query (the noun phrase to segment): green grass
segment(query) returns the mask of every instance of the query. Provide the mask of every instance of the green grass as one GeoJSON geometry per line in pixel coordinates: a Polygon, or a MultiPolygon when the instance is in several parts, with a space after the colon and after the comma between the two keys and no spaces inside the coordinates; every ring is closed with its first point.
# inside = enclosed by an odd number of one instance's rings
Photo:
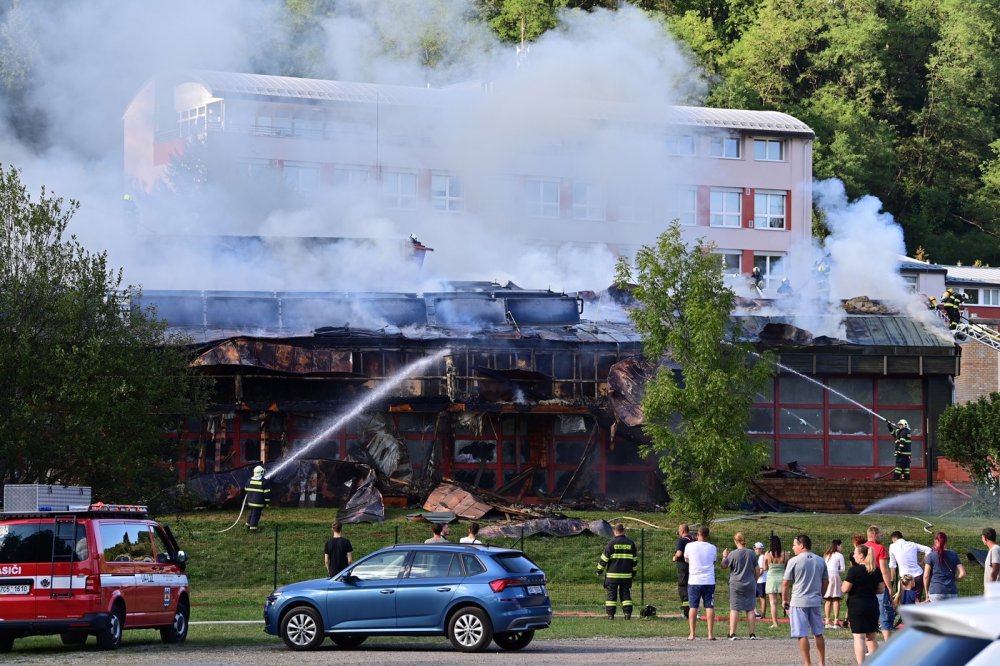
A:
{"type": "MultiPolygon", "coordinates": [[[[259,620],[264,599],[271,590],[276,576],[279,585],[324,575],[322,551],[335,512],[322,509],[268,509],[258,534],[248,534],[242,525],[219,535],[236,517],[230,513],[204,512],[158,518],[170,524],[183,548],[188,552],[193,620],[259,620]],[[277,529],[277,568],[275,564],[275,525],[277,529]]],[[[802,513],[798,514],[763,514],[752,517],[728,517],[713,525],[712,540],[720,549],[731,546],[733,533],[743,531],[749,543],[777,534],[788,549],[794,535],[803,531],[812,537],[815,551],[823,552],[833,537],[850,543],[851,534],[862,533],[871,522],[880,525],[887,533],[899,528],[907,538],[930,545],[932,537],[922,530],[923,524],[915,519],[897,516],[852,516],[802,513]]],[[[592,536],[558,537],[528,537],[522,548],[546,573],[555,612],[602,612],[604,591],[595,572],[597,559],[606,539],[592,536]]],[[[656,605],[661,614],[677,612],[675,565],[670,561],[675,549],[677,516],[633,513],[635,517],[661,527],[657,530],[625,519],[629,535],[643,546],[644,591],[641,578],[636,580],[633,590],[634,602],[656,605]]],[[[430,534],[428,524],[408,522],[404,516],[414,510],[388,510],[386,523],[347,525],[344,534],[353,542],[355,558],[392,543],[421,542],[430,534]]],[[[961,595],[982,594],[982,568],[965,561],[964,550],[969,547],[981,547],[979,532],[990,521],[952,515],[941,518],[924,517],[949,534],[949,546],[961,552],[969,575],[959,583],[961,595]]],[[[588,636],[601,631],[602,619],[560,618],[570,636],[588,636]]],[[[726,576],[719,571],[716,597],[719,614],[728,614],[726,576]]],[[[570,517],[615,519],[621,514],[604,512],[569,512],[570,517]]],[[[464,533],[465,522],[452,526],[452,539],[464,533]]],[[[628,631],[643,632],[647,623],[632,622],[628,631]]],[[[516,545],[514,541],[504,539],[493,543],[504,546],[516,545]]],[[[659,620],[648,624],[653,627],[673,624],[659,620]]],[[[622,627],[615,627],[614,635],[621,635],[622,627]]],[[[664,635],[660,628],[650,635],[664,635]]]]}

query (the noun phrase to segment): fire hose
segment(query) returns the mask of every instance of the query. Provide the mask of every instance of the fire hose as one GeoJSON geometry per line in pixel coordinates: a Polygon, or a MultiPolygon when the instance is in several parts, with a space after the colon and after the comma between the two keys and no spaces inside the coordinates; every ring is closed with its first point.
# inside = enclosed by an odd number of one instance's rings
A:
{"type": "Polygon", "coordinates": [[[233,524],[226,528],[216,532],[220,534],[226,532],[230,530],[238,524],[240,520],[245,509],[246,504],[247,500],[247,496],[245,494],[244,497],[239,514],[233,524]]]}

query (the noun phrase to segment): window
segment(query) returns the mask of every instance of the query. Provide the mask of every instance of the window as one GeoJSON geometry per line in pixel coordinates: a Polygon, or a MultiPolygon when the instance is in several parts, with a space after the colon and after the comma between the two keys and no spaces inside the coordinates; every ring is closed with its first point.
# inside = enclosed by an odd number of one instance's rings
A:
{"type": "Polygon", "coordinates": [[[349,188],[360,188],[365,186],[369,180],[370,173],[367,168],[359,167],[336,166],[334,169],[334,185],[338,187],[349,188]]]}
{"type": "Polygon", "coordinates": [[[667,203],[667,214],[668,220],[677,219],[681,225],[692,226],[696,225],[697,205],[697,189],[688,187],[680,187],[673,190],[670,194],[667,203]]]}
{"type": "Polygon", "coordinates": [[[574,183],[572,189],[572,218],[580,220],[604,221],[605,217],[605,208],[603,195],[597,186],[585,183],[574,183]]]}
{"type": "Polygon", "coordinates": [[[525,181],[525,198],[526,214],[531,217],[560,218],[560,181],[556,179],[544,179],[532,178],[525,181]]]}
{"type": "Polygon", "coordinates": [[[784,193],[757,191],[755,195],[754,225],[756,229],[785,229],[785,205],[786,197],[784,193]]]}
{"type": "Polygon", "coordinates": [[[1000,305],[1000,289],[983,289],[981,292],[981,300],[979,304],[994,306],[1000,305]]]}
{"type": "Polygon", "coordinates": [[[360,563],[350,571],[351,575],[363,580],[386,580],[398,578],[407,555],[407,551],[382,553],[369,558],[360,563]]]}
{"type": "Polygon", "coordinates": [[[723,136],[714,136],[710,138],[710,155],[713,157],[731,159],[740,159],[740,145],[741,141],[739,137],[723,136]]]}
{"type": "Polygon", "coordinates": [[[783,141],[775,139],[754,139],[754,159],[758,161],[784,161],[783,141]]]}
{"type": "Polygon", "coordinates": [[[284,164],[283,175],[286,183],[289,187],[297,192],[307,192],[317,190],[320,180],[320,170],[318,165],[299,162],[286,161],[284,164]]]}
{"type": "Polygon", "coordinates": [[[668,155],[677,156],[692,156],[696,154],[696,141],[694,135],[668,135],[666,138],[666,148],[668,155]]]}
{"type": "Polygon", "coordinates": [[[455,577],[461,576],[461,572],[458,557],[453,553],[447,553],[418,551],[415,554],[409,570],[408,578],[432,578],[455,577]]]}
{"type": "Polygon", "coordinates": [[[741,267],[742,253],[738,251],[720,251],[716,253],[720,256],[721,264],[724,274],[733,276],[738,275],[742,272],[741,267]]]}
{"type": "Polygon", "coordinates": [[[754,255],[754,267],[759,268],[764,278],[764,288],[769,288],[773,280],[780,280],[783,274],[782,260],[785,258],[781,255],[754,255]]]}
{"type": "Polygon", "coordinates": [[[918,277],[915,275],[901,275],[906,288],[910,293],[917,293],[918,289],[918,277]]]}
{"type": "Polygon", "coordinates": [[[247,175],[252,178],[264,178],[276,173],[274,166],[270,160],[262,158],[252,158],[243,163],[243,167],[247,175]]]}
{"type": "Polygon", "coordinates": [[[742,214],[741,205],[742,191],[738,189],[712,189],[710,193],[710,225],[714,227],[723,227],[740,228],[742,214]]]}
{"type": "Polygon", "coordinates": [[[467,554],[463,554],[462,557],[466,575],[475,575],[486,571],[486,567],[473,555],[467,554]]]}
{"type": "MultiPolygon", "coordinates": [[[[56,527],[52,524],[25,523],[4,525],[0,526],[0,564],[50,563],[53,553],[53,538],[56,527]]],[[[86,540],[86,527],[78,523],[74,537],[72,522],[63,522],[58,525],[59,538],[55,544],[55,554],[60,561],[67,561],[79,541],[86,540]]],[[[85,558],[78,555],[73,558],[77,561],[85,558]]]]}
{"type": "Polygon", "coordinates": [[[396,171],[384,171],[382,185],[383,201],[386,208],[401,210],[411,210],[416,208],[417,196],[417,178],[416,173],[396,171]]]}
{"type": "Polygon", "coordinates": [[[457,176],[443,175],[432,175],[431,184],[431,197],[432,205],[435,210],[451,212],[461,212],[465,210],[464,186],[461,180],[457,176]]]}

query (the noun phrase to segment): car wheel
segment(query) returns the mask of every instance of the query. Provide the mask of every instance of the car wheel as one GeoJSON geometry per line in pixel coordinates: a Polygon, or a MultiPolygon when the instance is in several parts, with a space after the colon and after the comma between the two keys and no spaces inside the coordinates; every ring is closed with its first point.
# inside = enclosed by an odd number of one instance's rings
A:
{"type": "Polygon", "coordinates": [[[324,635],[319,614],[312,608],[308,606],[297,606],[288,611],[281,620],[280,634],[285,643],[290,649],[298,651],[305,650],[313,650],[319,647],[324,639],[324,635]]]}
{"type": "Polygon", "coordinates": [[[505,650],[519,650],[524,648],[532,641],[534,634],[534,630],[526,630],[522,631],[516,631],[496,634],[493,639],[496,644],[501,648],[505,650]]]}
{"type": "Polygon", "coordinates": [[[60,634],[60,637],[63,644],[67,646],[77,646],[85,644],[88,636],[86,632],[74,631],[68,631],[60,634]]]}
{"type": "Polygon", "coordinates": [[[5,653],[10,652],[13,646],[14,638],[13,636],[5,634],[0,634],[0,653],[5,653]]]}
{"type": "Polygon", "coordinates": [[[120,603],[116,603],[112,610],[109,618],[107,627],[97,633],[97,643],[99,648],[103,650],[112,650],[116,649],[120,646],[125,622],[125,612],[124,605],[120,603]]]}
{"type": "Polygon", "coordinates": [[[335,634],[330,637],[332,642],[339,647],[347,649],[355,648],[361,645],[367,639],[367,635],[351,634],[335,634]]]}
{"type": "Polygon", "coordinates": [[[172,624],[160,629],[161,640],[165,643],[179,643],[185,641],[188,633],[190,611],[186,601],[180,601],[177,606],[172,624]]]}
{"type": "Polygon", "coordinates": [[[448,636],[453,646],[458,650],[465,652],[478,652],[484,650],[493,638],[492,623],[486,612],[476,607],[464,607],[455,612],[449,623],[448,636]]]}

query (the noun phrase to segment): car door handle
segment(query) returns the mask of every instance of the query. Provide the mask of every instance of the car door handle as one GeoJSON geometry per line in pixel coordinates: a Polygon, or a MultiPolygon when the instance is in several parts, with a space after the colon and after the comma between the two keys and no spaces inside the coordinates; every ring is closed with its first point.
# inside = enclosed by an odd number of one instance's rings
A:
{"type": "Polygon", "coordinates": [[[394,592],[394,590],[390,589],[384,589],[380,590],[381,595],[382,594],[393,594],[394,592]]]}
{"type": "Polygon", "coordinates": [[[441,587],[437,588],[438,593],[439,592],[446,592],[451,590],[451,588],[449,587],[441,587]]]}

